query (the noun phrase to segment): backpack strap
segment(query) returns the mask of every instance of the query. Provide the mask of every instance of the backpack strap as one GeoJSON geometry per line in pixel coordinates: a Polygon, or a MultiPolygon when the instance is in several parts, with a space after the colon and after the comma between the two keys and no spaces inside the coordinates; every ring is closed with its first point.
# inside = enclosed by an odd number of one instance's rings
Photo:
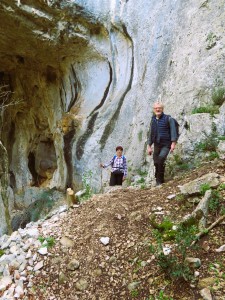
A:
{"type": "Polygon", "coordinates": [[[115,160],[117,156],[115,155],[113,156],[112,167],[113,167],[115,160]]]}
{"type": "Polygon", "coordinates": [[[169,124],[171,117],[172,119],[171,115],[166,115],[165,113],[165,118],[166,116],[168,126],[171,124],[169,124]]]}

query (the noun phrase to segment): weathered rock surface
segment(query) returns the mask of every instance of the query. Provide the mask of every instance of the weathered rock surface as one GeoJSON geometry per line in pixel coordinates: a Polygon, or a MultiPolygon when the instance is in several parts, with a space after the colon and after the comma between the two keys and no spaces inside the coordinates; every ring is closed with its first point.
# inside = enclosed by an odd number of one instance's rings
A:
{"type": "Polygon", "coordinates": [[[210,291],[208,288],[205,288],[200,291],[200,295],[202,296],[204,300],[212,300],[213,299],[210,291]]]}
{"type": "Polygon", "coordinates": [[[220,141],[217,147],[217,151],[219,155],[220,159],[225,160],[225,141],[220,141]]]}
{"type": "Polygon", "coordinates": [[[218,174],[214,173],[210,173],[203,176],[194,180],[194,181],[189,182],[180,187],[180,190],[182,194],[187,195],[191,195],[200,193],[201,189],[201,185],[206,184],[207,184],[211,187],[215,187],[219,186],[220,182],[218,178],[219,177],[218,174]]]}

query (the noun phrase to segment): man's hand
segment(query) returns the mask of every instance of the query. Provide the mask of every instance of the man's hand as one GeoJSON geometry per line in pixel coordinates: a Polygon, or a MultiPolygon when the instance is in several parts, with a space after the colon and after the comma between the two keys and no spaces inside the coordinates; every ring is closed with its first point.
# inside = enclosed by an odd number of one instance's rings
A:
{"type": "Polygon", "coordinates": [[[147,146],[147,151],[149,155],[151,155],[153,150],[152,149],[150,145],[147,146]]]}
{"type": "Polygon", "coordinates": [[[126,179],[126,177],[124,177],[123,176],[122,181],[125,181],[126,179]]]}
{"type": "Polygon", "coordinates": [[[105,166],[101,163],[100,162],[100,167],[104,168],[103,167],[105,166]]]}
{"type": "Polygon", "coordinates": [[[176,142],[172,142],[170,150],[170,152],[173,152],[176,146],[176,142]]]}

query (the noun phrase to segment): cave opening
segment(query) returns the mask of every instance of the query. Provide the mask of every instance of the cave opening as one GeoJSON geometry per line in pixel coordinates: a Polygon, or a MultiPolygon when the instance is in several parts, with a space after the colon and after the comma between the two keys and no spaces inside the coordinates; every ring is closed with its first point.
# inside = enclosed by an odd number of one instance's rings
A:
{"type": "Polygon", "coordinates": [[[38,181],[38,173],[36,172],[35,165],[35,154],[32,152],[30,152],[28,156],[28,167],[30,172],[32,176],[32,184],[30,185],[35,186],[39,186],[38,181]]]}

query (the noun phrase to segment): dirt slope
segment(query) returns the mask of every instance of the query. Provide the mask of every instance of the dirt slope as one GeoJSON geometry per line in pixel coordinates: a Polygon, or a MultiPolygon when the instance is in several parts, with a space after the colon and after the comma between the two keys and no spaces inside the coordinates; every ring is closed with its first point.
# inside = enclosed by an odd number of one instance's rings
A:
{"type": "MultiPolygon", "coordinates": [[[[152,228],[149,223],[149,216],[156,207],[161,206],[165,215],[158,215],[158,220],[168,215],[171,220],[178,221],[189,212],[193,211],[194,205],[189,207],[175,199],[168,200],[167,196],[173,194],[179,194],[178,186],[212,171],[224,176],[225,171],[224,164],[220,162],[219,167],[217,163],[209,163],[183,176],[183,178],[170,181],[159,188],[145,189],[146,190],[128,188],[101,195],[96,195],[90,200],[78,207],[72,208],[60,218],[56,217],[54,226],[43,226],[40,230],[43,236],[54,236],[56,242],[55,246],[49,249],[50,255],[46,258],[44,267],[40,272],[38,276],[34,277],[35,285],[29,291],[29,299],[44,299],[48,300],[59,299],[76,300],[74,299],[89,300],[138,299],[142,300],[153,299],[189,299],[202,299],[197,288],[197,282],[191,285],[184,280],[176,281],[171,281],[167,279],[149,250],[149,245],[152,240],[152,228]],[[68,248],[61,245],[60,240],[64,235],[74,241],[74,245],[68,248]],[[68,265],[72,259],[78,260],[80,264],[79,268],[74,271],[68,270],[68,265]],[[100,237],[110,237],[110,243],[105,246],[100,241],[100,237]],[[128,290],[128,285],[133,282],[136,286],[132,291],[128,290]]],[[[225,260],[225,252],[216,253],[215,249],[225,244],[225,224],[221,224],[214,229],[199,243],[200,247],[196,253],[189,253],[201,259],[201,266],[198,270],[200,274],[198,278],[203,278],[215,276],[214,269],[210,267],[217,262],[220,266],[217,284],[213,286],[212,294],[216,300],[225,299],[225,270],[222,265],[225,260]],[[208,241],[209,249],[205,250],[201,247],[203,241],[208,241]]],[[[217,218],[213,215],[211,221],[217,218]]],[[[222,193],[225,199],[224,190],[222,193]]]]}

